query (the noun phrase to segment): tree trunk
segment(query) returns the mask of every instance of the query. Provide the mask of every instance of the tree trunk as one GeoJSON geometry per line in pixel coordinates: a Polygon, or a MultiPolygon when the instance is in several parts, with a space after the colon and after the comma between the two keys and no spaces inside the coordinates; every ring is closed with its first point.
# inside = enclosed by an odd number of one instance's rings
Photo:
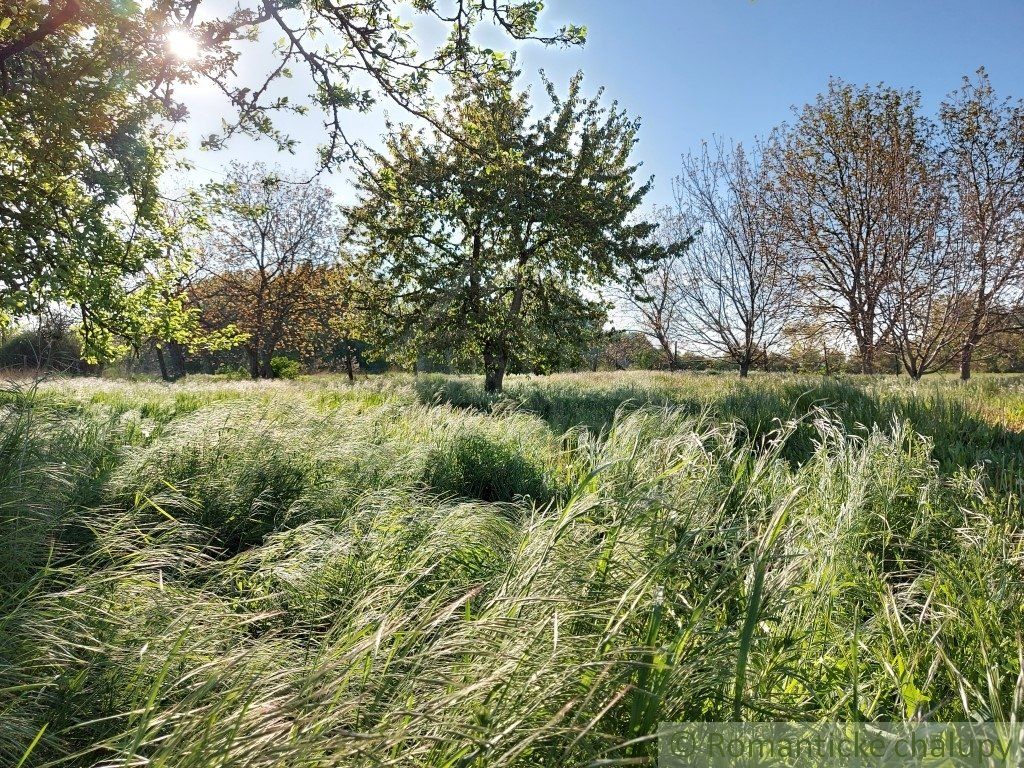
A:
{"type": "Polygon", "coordinates": [[[659,337],[658,340],[665,358],[669,371],[675,370],[676,364],[676,356],[673,351],[671,343],[667,338],[659,337]]]}
{"type": "Polygon", "coordinates": [[[743,378],[749,377],[748,376],[750,368],[750,360],[741,360],[739,366],[740,364],[740,377],[743,378]]]}
{"type": "Polygon", "coordinates": [[[260,376],[265,379],[270,379],[274,377],[273,367],[271,363],[272,359],[272,350],[264,350],[260,356],[260,376]]]}
{"type": "Polygon", "coordinates": [[[168,344],[171,357],[174,363],[177,377],[184,377],[188,375],[186,360],[182,345],[176,341],[172,341],[168,344]]]}
{"type": "Polygon", "coordinates": [[[874,355],[874,347],[871,341],[866,341],[861,348],[861,369],[863,374],[875,374],[874,355]]]}
{"type": "Polygon", "coordinates": [[[961,353],[960,370],[960,377],[962,381],[969,381],[972,374],[972,364],[973,352],[976,344],[975,340],[969,338],[965,343],[961,353]]]}
{"type": "Polygon", "coordinates": [[[250,377],[254,380],[258,379],[260,376],[260,361],[258,351],[252,347],[246,346],[245,349],[248,361],[250,377]]]}
{"type": "Polygon", "coordinates": [[[350,344],[346,341],[345,348],[345,360],[347,375],[350,382],[354,383],[355,379],[353,357],[353,350],[350,344]]]}
{"type": "Polygon", "coordinates": [[[921,380],[923,376],[924,370],[923,366],[912,365],[906,367],[906,370],[911,379],[916,382],[921,380]]]}
{"type": "Polygon", "coordinates": [[[503,388],[503,381],[507,366],[507,355],[502,351],[498,351],[485,345],[484,354],[485,380],[485,392],[489,394],[496,394],[501,392],[503,388]]]}
{"type": "Polygon", "coordinates": [[[503,388],[503,380],[505,373],[505,365],[499,367],[487,370],[485,377],[485,392],[489,394],[497,394],[502,392],[503,388]]]}
{"type": "Polygon", "coordinates": [[[155,350],[159,365],[162,380],[166,382],[173,381],[169,374],[163,350],[160,345],[156,345],[155,350]]]}

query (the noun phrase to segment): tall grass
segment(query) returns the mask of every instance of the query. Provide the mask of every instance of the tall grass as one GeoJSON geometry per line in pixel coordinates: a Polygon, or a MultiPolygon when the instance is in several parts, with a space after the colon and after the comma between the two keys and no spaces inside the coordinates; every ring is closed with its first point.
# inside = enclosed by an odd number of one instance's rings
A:
{"type": "MultiPolygon", "coordinates": [[[[182,386],[80,382],[6,394],[0,432],[4,561],[0,566],[0,764],[96,766],[447,766],[626,765],[650,762],[658,721],[700,719],[1005,719],[1020,715],[1024,600],[1019,492],[1007,473],[1019,460],[1015,432],[948,393],[837,383],[813,391],[808,380],[771,379],[719,386],[706,377],[586,378],[523,383],[501,403],[454,401],[456,382],[439,398],[435,379],[348,385],[311,379],[264,388],[202,381],[182,386]],[[567,431],[550,424],[590,413],[567,431]]],[[[1014,398],[1010,382],[988,399],[1014,398]]]]}

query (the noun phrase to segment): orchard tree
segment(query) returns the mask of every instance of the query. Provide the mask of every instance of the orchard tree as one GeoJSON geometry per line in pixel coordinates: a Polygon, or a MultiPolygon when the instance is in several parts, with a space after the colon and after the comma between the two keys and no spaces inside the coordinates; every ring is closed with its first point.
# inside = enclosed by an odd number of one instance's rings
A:
{"type": "Polygon", "coordinates": [[[132,97],[132,81],[124,82],[109,67],[89,59],[80,42],[71,39],[66,50],[55,56],[54,91],[34,87],[30,73],[8,74],[0,82],[0,232],[0,312],[25,318],[53,305],[67,306],[78,319],[86,357],[95,360],[114,354],[118,335],[144,314],[161,309],[141,301],[140,289],[155,266],[157,270],[174,237],[158,187],[159,176],[171,161],[175,143],[166,136],[146,128],[151,114],[132,97]],[[71,110],[69,99],[82,105],[71,110]]]}
{"type": "Polygon", "coordinates": [[[217,211],[192,291],[192,301],[200,308],[204,326],[215,330],[235,326],[245,337],[243,344],[252,378],[272,378],[271,361],[276,351],[280,350],[293,327],[304,323],[309,314],[320,309],[321,283],[327,276],[324,267],[332,263],[337,254],[338,234],[336,210],[330,190],[323,186],[285,177],[259,164],[248,166],[232,165],[226,183],[212,186],[217,211]]]}
{"type": "Polygon", "coordinates": [[[931,235],[939,189],[933,182],[936,160],[931,126],[921,115],[919,94],[886,87],[856,87],[833,79],[826,92],[801,110],[794,125],[777,129],[767,155],[775,182],[774,194],[768,198],[786,233],[787,240],[799,262],[800,279],[808,311],[817,316],[828,317],[853,337],[859,353],[863,372],[874,373],[876,348],[891,338],[893,318],[883,314],[885,300],[903,262],[931,235]]]}
{"type": "Polygon", "coordinates": [[[347,158],[354,147],[345,129],[345,111],[369,109],[381,96],[418,115],[428,115],[431,83],[435,78],[487,72],[500,55],[477,42],[476,29],[482,24],[496,28],[513,41],[534,40],[547,44],[574,45],[584,42],[585,28],[570,25],[548,34],[538,34],[538,20],[544,4],[538,0],[418,0],[412,4],[394,0],[365,0],[345,3],[316,0],[242,0],[228,5],[214,0],[165,0],[155,3],[111,3],[106,0],[29,0],[0,10],[0,74],[12,87],[54,93],[68,116],[87,108],[88,101],[68,98],[59,90],[69,83],[78,88],[97,62],[113,76],[89,87],[115,87],[135,102],[159,108],[165,117],[181,120],[188,112],[176,94],[180,85],[206,81],[226,98],[225,130],[206,139],[209,146],[219,146],[235,132],[270,137],[284,148],[291,148],[295,141],[274,123],[275,113],[303,114],[310,103],[322,111],[326,133],[321,158],[326,166],[347,158]],[[308,88],[305,98],[293,101],[274,86],[295,76],[308,88]],[[421,49],[422,31],[441,25],[447,32],[436,47],[421,49]],[[66,66],[70,61],[86,70],[66,66]]]}
{"type": "Polygon", "coordinates": [[[967,321],[960,344],[960,371],[962,380],[969,379],[976,349],[987,336],[1018,329],[1018,314],[1013,309],[1021,302],[1024,277],[1024,102],[998,98],[983,68],[978,71],[976,81],[965,77],[962,87],[941,104],[940,111],[953,206],[959,223],[958,259],[962,265],[968,289],[966,300],[958,309],[967,321]]]}
{"type": "Polygon", "coordinates": [[[30,316],[50,306],[66,307],[77,320],[85,357],[95,362],[119,353],[144,325],[154,325],[158,315],[178,328],[179,336],[188,337],[194,327],[185,316],[172,317],[156,285],[168,275],[167,253],[175,248],[176,229],[159,188],[160,175],[173,163],[177,144],[159,120],[163,112],[160,102],[146,94],[158,65],[133,56],[138,41],[126,28],[125,13],[138,20],[147,14],[120,4],[80,2],[45,3],[29,0],[0,9],[0,231],[0,311],[16,316],[30,316]]]}
{"type": "Polygon", "coordinates": [[[25,0],[0,7],[0,231],[0,313],[24,317],[54,303],[72,307],[79,318],[88,357],[108,357],[118,337],[136,332],[148,319],[125,312],[165,312],[166,307],[142,306],[136,288],[152,272],[166,274],[163,212],[158,188],[160,176],[178,149],[170,137],[173,126],[188,115],[178,95],[179,86],[205,81],[224,96],[224,130],[204,141],[215,148],[235,133],[270,137],[280,148],[291,149],[296,142],[275,123],[275,113],[305,113],[308,103],[321,110],[326,128],[320,161],[325,168],[352,157],[354,145],[344,130],[346,110],[367,110],[381,97],[419,115],[428,115],[432,80],[456,73],[470,77],[489,71],[501,55],[477,44],[475,29],[481,25],[498,27],[510,39],[569,45],[583,42],[584,29],[570,26],[546,35],[536,31],[542,3],[481,0],[419,0],[411,5],[392,0],[340,3],[307,0],[255,0],[226,5],[212,0],[163,0],[153,3],[88,0],[25,0]],[[415,42],[424,25],[433,28],[441,21],[449,32],[436,48],[420,51],[415,42]],[[309,99],[294,101],[280,94],[274,83],[296,75],[308,87],[309,99]]]}
{"type": "Polygon", "coordinates": [[[336,262],[316,266],[307,272],[304,289],[308,294],[305,311],[294,314],[286,326],[282,344],[283,348],[296,352],[313,369],[333,368],[340,357],[350,382],[355,380],[359,347],[372,338],[367,307],[373,307],[374,286],[371,279],[359,272],[356,264],[343,253],[336,262]]]}
{"type": "Polygon", "coordinates": [[[636,281],[626,281],[612,286],[610,292],[620,309],[624,311],[633,329],[655,340],[667,369],[674,370],[677,363],[679,342],[685,314],[684,298],[679,289],[682,279],[683,252],[692,244],[692,233],[686,231],[684,222],[669,209],[656,211],[659,222],[658,236],[666,255],[636,281]]]}
{"type": "Polygon", "coordinates": [[[926,247],[897,263],[893,283],[884,300],[883,314],[892,324],[892,345],[906,372],[916,381],[928,373],[943,369],[960,356],[965,330],[968,324],[970,301],[965,265],[960,261],[958,252],[948,238],[948,230],[940,230],[926,247]]]}
{"type": "Polygon", "coordinates": [[[662,255],[662,249],[650,242],[654,224],[632,220],[651,184],[635,180],[638,166],[629,161],[639,125],[619,110],[582,95],[582,76],[573,77],[564,99],[546,82],[551,109],[545,116],[531,120],[528,94],[514,92],[511,72],[487,80],[458,82],[451,109],[429,132],[396,129],[387,140],[387,148],[359,178],[359,201],[347,210],[350,225],[374,272],[392,290],[395,336],[416,351],[443,351],[483,366],[487,392],[499,392],[510,364],[531,368],[542,355],[543,339],[579,336],[601,306],[584,291],[615,280],[620,273],[635,280],[662,255]]]}
{"type": "Polygon", "coordinates": [[[779,224],[763,203],[768,185],[760,159],[747,153],[742,146],[717,143],[683,159],[682,171],[675,181],[677,215],[684,228],[693,234],[693,241],[681,256],[674,287],[680,306],[680,334],[692,344],[724,354],[739,366],[740,375],[746,377],[751,367],[764,361],[783,335],[783,330],[794,316],[794,281],[779,224]]]}

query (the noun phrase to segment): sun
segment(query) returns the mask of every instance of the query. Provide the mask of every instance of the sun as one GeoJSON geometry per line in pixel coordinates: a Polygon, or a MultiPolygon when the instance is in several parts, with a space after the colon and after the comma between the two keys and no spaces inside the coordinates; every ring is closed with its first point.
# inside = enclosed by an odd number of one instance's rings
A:
{"type": "Polygon", "coordinates": [[[184,61],[193,60],[199,57],[200,53],[200,49],[198,41],[194,38],[189,30],[184,28],[176,28],[168,31],[165,35],[165,45],[169,53],[179,59],[184,61]]]}

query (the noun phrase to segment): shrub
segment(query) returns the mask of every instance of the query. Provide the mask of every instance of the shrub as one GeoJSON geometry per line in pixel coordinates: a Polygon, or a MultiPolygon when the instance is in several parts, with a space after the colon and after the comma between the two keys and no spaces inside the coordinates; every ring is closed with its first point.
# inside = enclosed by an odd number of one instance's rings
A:
{"type": "Polygon", "coordinates": [[[243,380],[251,378],[249,372],[245,367],[226,364],[222,364],[216,368],[215,375],[224,380],[231,381],[243,380]]]}
{"type": "Polygon", "coordinates": [[[65,372],[77,372],[82,371],[81,346],[78,340],[72,333],[62,329],[44,329],[40,331],[24,331],[15,335],[0,347],[0,368],[42,368],[65,372]]]}
{"type": "Polygon", "coordinates": [[[295,379],[301,374],[301,367],[299,363],[289,358],[282,356],[274,356],[271,361],[271,367],[274,378],[287,379],[295,379]]]}

